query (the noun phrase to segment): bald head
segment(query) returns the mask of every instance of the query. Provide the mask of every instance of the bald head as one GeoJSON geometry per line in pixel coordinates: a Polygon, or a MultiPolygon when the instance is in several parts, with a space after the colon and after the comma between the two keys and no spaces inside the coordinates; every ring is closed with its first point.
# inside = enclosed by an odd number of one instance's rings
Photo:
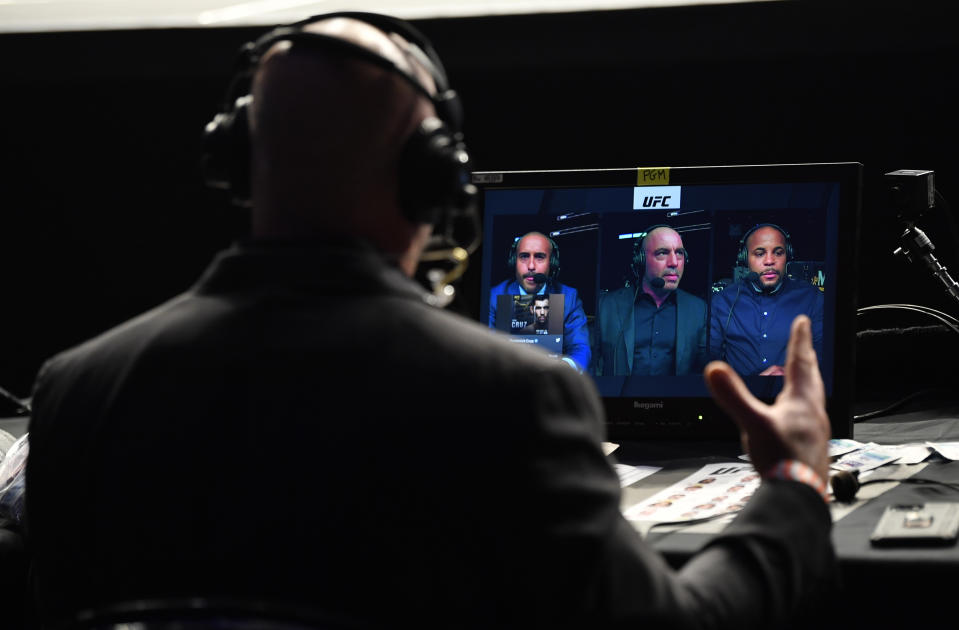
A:
{"type": "Polygon", "coordinates": [[[661,304],[669,293],[676,290],[679,286],[684,271],[686,260],[686,252],[680,233],[669,227],[661,226],[649,231],[642,241],[642,245],[645,251],[645,262],[642,283],[643,288],[646,293],[653,297],[657,304],[661,304]]]}
{"type": "MultiPolygon", "coordinates": [[[[385,253],[402,260],[411,244],[428,237],[429,227],[411,224],[399,209],[397,172],[402,147],[422,119],[436,114],[430,100],[396,72],[337,49],[279,41],[264,54],[254,77],[250,126],[252,155],[253,237],[282,239],[353,236],[368,240],[385,253]]],[[[342,39],[386,58],[432,93],[435,89],[430,73],[422,66],[411,51],[410,44],[397,35],[389,35],[372,26],[352,18],[336,17],[309,24],[303,30],[342,39]]]]}

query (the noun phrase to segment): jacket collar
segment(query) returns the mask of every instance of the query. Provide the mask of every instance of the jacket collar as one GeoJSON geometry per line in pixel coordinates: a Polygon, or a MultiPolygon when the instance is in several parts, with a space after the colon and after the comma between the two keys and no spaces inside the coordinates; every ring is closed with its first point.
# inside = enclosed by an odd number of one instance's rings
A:
{"type": "Polygon", "coordinates": [[[345,241],[339,238],[335,243],[322,241],[292,242],[240,242],[218,254],[194,287],[199,294],[212,294],[272,288],[300,290],[319,294],[342,295],[396,294],[430,303],[432,296],[364,241],[345,241]]]}

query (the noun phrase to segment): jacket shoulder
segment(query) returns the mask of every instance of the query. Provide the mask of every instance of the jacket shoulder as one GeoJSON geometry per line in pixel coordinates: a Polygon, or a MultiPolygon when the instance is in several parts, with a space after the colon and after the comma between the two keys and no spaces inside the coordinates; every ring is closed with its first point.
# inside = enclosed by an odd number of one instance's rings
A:
{"type": "Polygon", "coordinates": [[[685,303],[690,306],[705,308],[706,303],[702,298],[686,291],[681,289],[677,289],[677,299],[685,303]]]}

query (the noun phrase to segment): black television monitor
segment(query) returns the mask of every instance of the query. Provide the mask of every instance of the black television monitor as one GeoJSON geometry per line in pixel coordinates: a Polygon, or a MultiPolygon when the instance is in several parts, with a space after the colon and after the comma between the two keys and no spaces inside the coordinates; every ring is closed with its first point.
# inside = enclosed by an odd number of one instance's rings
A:
{"type": "Polygon", "coordinates": [[[779,373],[791,319],[799,312],[811,315],[834,437],[851,437],[854,370],[856,272],[862,168],[860,163],[797,164],[484,172],[473,173],[473,181],[480,190],[483,233],[480,280],[480,318],[518,343],[537,346],[592,378],[605,403],[609,438],[725,439],[739,437],[735,427],[710,397],[701,375],[703,362],[720,357],[739,370],[751,392],[770,402],[782,388],[783,378],[779,373]]]}

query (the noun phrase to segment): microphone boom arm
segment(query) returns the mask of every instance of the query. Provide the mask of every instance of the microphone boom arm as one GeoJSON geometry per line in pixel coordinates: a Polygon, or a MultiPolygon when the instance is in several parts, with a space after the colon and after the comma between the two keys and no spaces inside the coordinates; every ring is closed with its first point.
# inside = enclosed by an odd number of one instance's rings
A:
{"type": "Polygon", "coordinates": [[[959,301],[959,284],[950,275],[945,267],[936,258],[932,252],[935,248],[931,240],[922,230],[917,227],[909,225],[900,237],[901,246],[894,250],[894,255],[902,255],[911,263],[922,262],[945,287],[946,291],[950,296],[959,301]]]}

